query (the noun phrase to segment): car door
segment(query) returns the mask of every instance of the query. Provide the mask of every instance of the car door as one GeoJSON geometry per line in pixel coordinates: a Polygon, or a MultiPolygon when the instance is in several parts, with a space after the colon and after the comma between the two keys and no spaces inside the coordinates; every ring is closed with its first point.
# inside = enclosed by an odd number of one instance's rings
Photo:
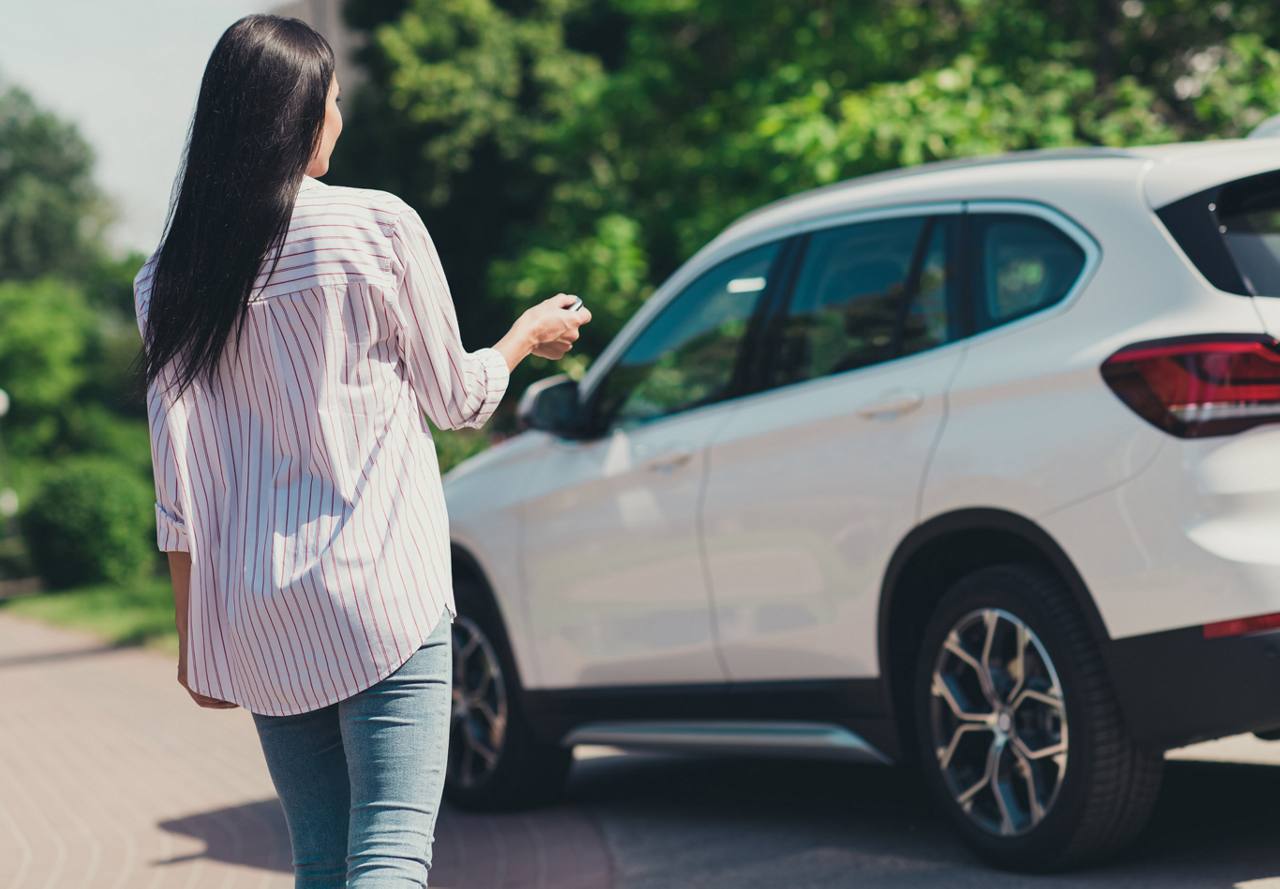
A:
{"type": "Polygon", "coordinates": [[[917,521],[921,485],[944,418],[946,389],[962,358],[953,255],[962,207],[956,203],[857,217],[808,232],[801,242],[793,283],[770,320],[763,352],[771,357],[763,390],[750,396],[718,428],[708,450],[708,474],[700,522],[722,655],[732,681],[878,676],[876,632],[880,583],[894,547],[917,521]]]}
{"type": "Polygon", "coordinates": [[[733,412],[741,384],[746,332],[769,287],[781,244],[768,242],[717,263],[673,296],[618,353],[619,357],[582,397],[592,431],[588,439],[557,439],[538,463],[524,506],[522,556],[530,626],[544,687],[685,683],[725,680],[712,632],[710,602],[696,530],[697,506],[706,474],[706,443],[733,412]]]}

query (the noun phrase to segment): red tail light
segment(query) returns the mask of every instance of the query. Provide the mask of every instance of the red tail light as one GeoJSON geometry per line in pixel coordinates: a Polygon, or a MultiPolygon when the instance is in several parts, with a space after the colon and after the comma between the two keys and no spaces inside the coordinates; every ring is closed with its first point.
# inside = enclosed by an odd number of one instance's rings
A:
{"type": "Polygon", "coordinates": [[[1203,638],[1208,639],[1225,638],[1280,629],[1280,614],[1269,614],[1208,624],[1203,626],[1203,638]]]}
{"type": "Polygon", "coordinates": [[[1269,336],[1241,334],[1206,335],[1139,343],[1120,349],[1106,360],[1101,369],[1105,381],[1121,400],[1145,420],[1173,435],[1188,438],[1230,434],[1265,423],[1280,422],[1280,342],[1269,336]]]}

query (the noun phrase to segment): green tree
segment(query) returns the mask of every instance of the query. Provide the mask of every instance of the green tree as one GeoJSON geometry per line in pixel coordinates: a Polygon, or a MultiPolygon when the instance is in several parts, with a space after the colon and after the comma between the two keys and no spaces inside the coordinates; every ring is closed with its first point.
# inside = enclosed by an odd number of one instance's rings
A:
{"type": "MultiPolygon", "coordinates": [[[[335,154],[339,177],[392,189],[418,205],[437,237],[468,336],[487,342],[500,335],[515,310],[559,289],[581,292],[595,317],[573,354],[579,360],[596,353],[660,280],[736,216],[775,198],[861,174],[934,160],[1018,149],[1092,144],[1116,146],[1241,135],[1280,107],[1280,7],[1260,2],[1202,3],[1191,0],[806,0],[406,0],[393,4],[354,1],[347,5],[349,22],[371,36],[363,61],[371,76],[352,117],[359,142],[335,154]]],[[[533,361],[529,375],[550,370],[533,361]]]]}
{"type": "Polygon", "coordinates": [[[10,394],[12,406],[4,421],[5,443],[13,454],[54,456],[65,434],[69,419],[76,409],[76,397],[87,376],[86,359],[95,335],[95,318],[80,288],[71,282],[50,276],[28,282],[0,281],[0,386],[10,394]]]}
{"type": "Polygon", "coordinates": [[[593,56],[565,49],[564,26],[569,14],[583,4],[578,0],[531,0],[517,4],[480,0],[425,0],[390,4],[368,0],[350,0],[344,8],[348,23],[368,33],[368,44],[361,57],[369,81],[351,97],[343,139],[331,162],[335,179],[394,191],[419,208],[443,257],[469,348],[492,342],[502,335],[513,318],[500,315],[484,298],[486,269],[491,259],[509,249],[512,233],[540,216],[556,176],[537,147],[551,143],[566,114],[577,113],[579,86],[599,76],[600,64],[593,56]]]}
{"type": "Polygon", "coordinates": [[[30,279],[55,273],[79,280],[102,256],[102,232],[113,217],[112,208],[91,178],[94,153],[75,126],[37,107],[31,95],[15,85],[0,90],[0,279],[30,279]]]}

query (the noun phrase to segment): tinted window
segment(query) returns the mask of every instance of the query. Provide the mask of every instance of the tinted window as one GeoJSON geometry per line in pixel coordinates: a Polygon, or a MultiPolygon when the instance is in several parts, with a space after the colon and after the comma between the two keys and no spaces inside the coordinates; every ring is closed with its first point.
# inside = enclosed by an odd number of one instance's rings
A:
{"type": "Polygon", "coordinates": [[[908,217],[859,223],[820,231],[811,234],[787,309],[779,325],[775,384],[787,384],[859,368],[938,345],[952,339],[946,270],[947,238],[953,223],[949,218],[908,217]]]}
{"type": "Polygon", "coordinates": [[[1224,187],[1217,202],[1217,212],[1220,231],[1228,252],[1247,287],[1255,294],[1280,296],[1280,179],[1275,174],[1224,187]]]}
{"type": "Polygon", "coordinates": [[[749,321],[768,284],[771,267],[781,245],[777,241],[748,251],[711,268],[670,301],[639,335],[603,379],[595,397],[595,416],[602,429],[612,426],[629,427],[701,405],[712,403],[733,394],[734,371],[749,321]]]}
{"type": "Polygon", "coordinates": [[[1036,217],[1016,214],[975,214],[969,216],[975,249],[971,262],[977,327],[981,330],[1011,321],[1056,303],[1066,295],[1080,275],[1085,261],[1084,251],[1078,244],[1050,223],[1036,217]]]}
{"type": "Polygon", "coordinates": [[[1245,295],[1280,296],[1280,172],[1269,172],[1214,186],[1161,207],[1156,212],[1182,250],[1211,284],[1220,290],[1245,295]]]}

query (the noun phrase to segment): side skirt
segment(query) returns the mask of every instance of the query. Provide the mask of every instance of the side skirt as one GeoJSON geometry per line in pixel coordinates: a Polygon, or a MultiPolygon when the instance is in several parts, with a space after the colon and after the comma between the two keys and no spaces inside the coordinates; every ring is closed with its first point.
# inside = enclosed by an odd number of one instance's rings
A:
{"type": "Polygon", "coordinates": [[[540,740],[564,744],[597,743],[635,747],[780,753],[890,763],[900,759],[898,734],[890,716],[884,685],[879,679],[824,679],[723,683],[600,686],[525,690],[521,699],[522,709],[540,740]]]}

